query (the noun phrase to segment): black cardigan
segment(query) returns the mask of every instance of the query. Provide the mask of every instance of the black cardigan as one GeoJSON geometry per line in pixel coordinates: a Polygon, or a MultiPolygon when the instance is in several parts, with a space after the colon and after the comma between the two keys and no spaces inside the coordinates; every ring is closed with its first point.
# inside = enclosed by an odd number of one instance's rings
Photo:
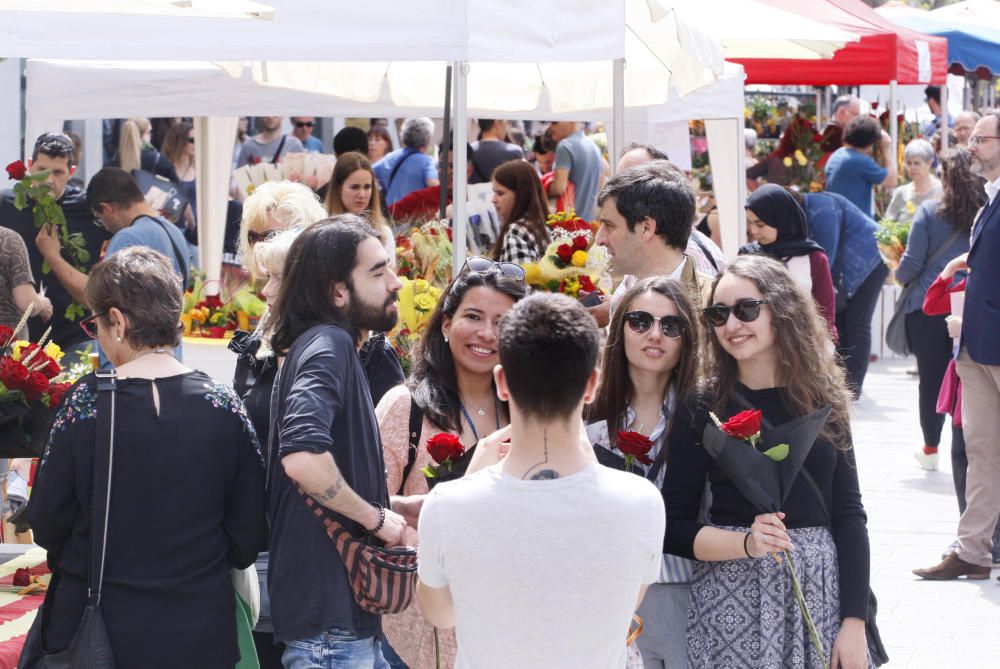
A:
{"type": "MultiPolygon", "coordinates": [[[[837,450],[829,441],[821,438],[816,441],[803,466],[811,474],[823,495],[832,516],[829,524],[814,488],[801,475],[794,483],[785,504],[785,524],[789,529],[829,525],[837,550],[840,580],[840,616],[866,619],[869,584],[869,545],[866,524],[867,517],[863,507],[853,451],[837,450]]],[[[702,434],[709,420],[707,403],[696,398],[689,398],[679,405],[668,442],[667,472],[663,491],[667,514],[664,552],[695,559],[693,551],[695,536],[706,525],[697,519],[707,476],[711,487],[712,499],[710,517],[713,525],[749,527],[758,513],[710,457],[702,444],[702,434]]],[[[781,425],[796,417],[784,403],[782,388],[751,390],[740,384],[739,389],[753,407],[762,410],[766,419],[773,425],[781,425]]],[[[734,403],[726,416],[718,416],[723,420],[741,410],[734,403]]]]}

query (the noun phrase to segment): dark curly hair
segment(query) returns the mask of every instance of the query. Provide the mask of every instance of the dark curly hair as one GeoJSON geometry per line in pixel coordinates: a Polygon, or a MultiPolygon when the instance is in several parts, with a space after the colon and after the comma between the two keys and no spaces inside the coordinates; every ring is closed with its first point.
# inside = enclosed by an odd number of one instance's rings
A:
{"type": "Polygon", "coordinates": [[[971,172],[971,155],[964,147],[950,152],[942,159],[942,186],[943,194],[937,209],[939,215],[947,218],[951,225],[967,233],[971,232],[977,211],[983,206],[987,198],[981,178],[971,172]]]}

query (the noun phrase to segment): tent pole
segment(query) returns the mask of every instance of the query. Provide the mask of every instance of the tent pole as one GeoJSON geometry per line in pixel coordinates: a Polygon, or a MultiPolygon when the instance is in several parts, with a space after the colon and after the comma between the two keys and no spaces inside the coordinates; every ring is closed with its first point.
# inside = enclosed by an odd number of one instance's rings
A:
{"type": "Polygon", "coordinates": [[[614,174],[618,157],[625,145],[624,136],[625,110],[625,84],[624,80],[625,58],[618,58],[613,61],[613,107],[612,130],[609,147],[609,162],[612,168],[612,174],[614,174]]]}
{"type": "Polygon", "coordinates": [[[949,124],[948,101],[948,89],[947,76],[946,74],[944,85],[941,86],[941,110],[940,127],[939,131],[941,134],[941,150],[942,156],[949,149],[949,142],[948,132],[949,124]]]}
{"type": "Polygon", "coordinates": [[[442,144],[445,154],[439,157],[440,171],[439,178],[441,185],[439,201],[439,220],[444,220],[446,216],[447,204],[447,189],[446,185],[449,177],[447,155],[448,150],[453,148],[451,141],[451,108],[452,66],[450,63],[446,68],[446,78],[442,144]]]}
{"type": "Polygon", "coordinates": [[[899,133],[897,111],[897,89],[898,85],[896,80],[891,80],[889,87],[889,102],[888,106],[889,114],[889,126],[890,130],[891,144],[893,155],[885,157],[887,161],[889,160],[898,161],[898,149],[899,133]]]}
{"type": "Polygon", "coordinates": [[[467,220],[466,206],[467,196],[467,159],[464,147],[467,142],[468,121],[467,116],[467,80],[469,69],[468,63],[456,60],[453,64],[453,78],[455,107],[453,141],[453,145],[463,149],[453,151],[453,203],[452,207],[453,255],[454,259],[453,272],[456,277],[465,263],[467,248],[466,240],[467,220]]]}
{"type": "Polygon", "coordinates": [[[832,112],[832,90],[831,86],[826,86],[825,91],[825,105],[826,109],[825,120],[825,124],[823,125],[827,125],[831,122],[832,112]]]}

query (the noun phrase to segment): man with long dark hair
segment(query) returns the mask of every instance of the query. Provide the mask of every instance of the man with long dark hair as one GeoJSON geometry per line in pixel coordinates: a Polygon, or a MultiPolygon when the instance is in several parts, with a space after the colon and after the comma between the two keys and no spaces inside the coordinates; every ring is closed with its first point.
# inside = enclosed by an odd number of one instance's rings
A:
{"type": "Polygon", "coordinates": [[[397,298],[401,283],[390,268],[386,252],[373,230],[358,216],[346,214],[314,224],[301,233],[289,250],[281,290],[275,308],[276,328],[271,344],[278,355],[286,356],[279,378],[273,413],[268,468],[270,539],[269,590],[275,641],[287,645],[283,658],[286,667],[329,669],[335,666],[387,667],[380,645],[380,616],[362,610],[354,600],[347,572],[336,547],[299,493],[299,488],[333,513],[334,518],[356,537],[369,533],[389,546],[411,543],[415,536],[402,516],[390,510],[382,449],[367,380],[356,349],[369,330],[390,331],[397,319],[397,298]]]}

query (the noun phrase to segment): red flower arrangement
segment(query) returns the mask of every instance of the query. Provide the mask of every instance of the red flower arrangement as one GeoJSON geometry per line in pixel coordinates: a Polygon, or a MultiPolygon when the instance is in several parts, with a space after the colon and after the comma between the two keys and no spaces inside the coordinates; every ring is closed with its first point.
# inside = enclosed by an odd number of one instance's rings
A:
{"type": "Polygon", "coordinates": [[[429,465],[423,468],[423,472],[427,478],[437,478],[441,473],[451,473],[455,462],[465,454],[465,448],[458,436],[448,433],[440,433],[429,438],[426,445],[427,450],[436,465],[429,465]]]}
{"type": "Polygon", "coordinates": [[[637,461],[645,465],[652,465],[653,461],[648,456],[648,454],[654,444],[649,438],[639,432],[631,431],[618,431],[616,437],[616,448],[625,455],[625,471],[632,471],[635,461],[637,461]]]}
{"type": "Polygon", "coordinates": [[[27,169],[23,162],[19,160],[12,162],[6,166],[6,171],[10,180],[19,180],[24,179],[27,174],[27,169]]]}

